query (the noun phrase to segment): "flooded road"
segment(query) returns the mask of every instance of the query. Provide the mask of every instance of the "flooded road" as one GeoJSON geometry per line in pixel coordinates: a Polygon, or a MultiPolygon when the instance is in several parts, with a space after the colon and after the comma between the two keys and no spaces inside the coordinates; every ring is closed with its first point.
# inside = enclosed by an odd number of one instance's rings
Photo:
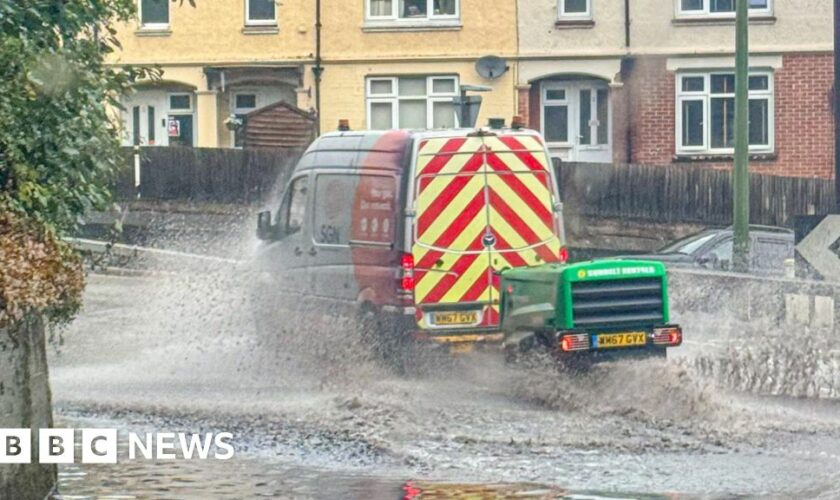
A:
{"type": "Polygon", "coordinates": [[[67,497],[198,498],[401,498],[407,481],[493,485],[501,483],[542,498],[562,497],[564,491],[635,498],[642,494],[712,497],[738,495],[775,495],[781,497],[840,498],[840,404],[827,400],[760,397],[721,387],[692,361],[726,340],[714,318],[679,318],[693,341],[671,360],[600,365],[585,375],[560,374],[549,366],[507,367],[495,352],[479,353],[447,362],[419,377],[399,377],[332,337],[313,354],[262,339],[256,333],[247,286],[231,272],[214,275],[160,274],[142,277],[90,275],[84,312],[61,336],[61,343],[50,355],[51,377],[59,421],[65,425],[180,432],[232,431],[237,455],[233,461],[130,461],[114,465],[63,467],[60,490],[67,497]]]}

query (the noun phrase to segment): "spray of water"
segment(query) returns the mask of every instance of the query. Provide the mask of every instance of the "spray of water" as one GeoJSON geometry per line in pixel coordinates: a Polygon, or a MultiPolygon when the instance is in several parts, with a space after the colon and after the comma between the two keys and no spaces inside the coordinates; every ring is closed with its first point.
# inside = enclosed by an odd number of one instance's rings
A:
{"type": "MultiPolygon", "coordinates": [[[[455,359],[441,352],[410,353],[425,369],[409,375],[395,371],[357,317],[317,303],[277,298],[246,266],[203,262],[197,265],[145,262],[140,268],[165,269],[137,277],[92,274],[84,315],[65,333],[66,345],[51,361],[55,397],[63,411],[126,416],[168,428],[231,428],[250,438],[241,446],[321,467],[376,467],[381,471],[459,479],[557,482],[562,471],[563,483],[606,484],[597,473],[622,463],[624,454],[718,453],[763,446],[779,432],[813,432],[813,419],[772,412],[761,404],[745,403],[736,395],[740,391],[792,395],[831,395],[838,385],[811,382],[837,370],[830,337],[814,331],[812,343],[787,343],[781,334],[776,341],[747,348],[738,343],[745,325],[704,314],[676,318],[690,329],[686,338],[714,339],[713,347],[685,345],[674,359],[606,363],[577,374],[563,371],[548,357],[524,365],[506,365],[500,352],[489,351],[455,359]]],[[[252,226],[238,221],[211,239],[200,238],[201,248],[217,256],[236,248],[236,256],[245,262],[256,247],[252,226]]],[[[702,481],[674,475],[668,486],[704,491],[702,481]]],[[[184,231],[180,249],[191,247],[184,231]]]]}

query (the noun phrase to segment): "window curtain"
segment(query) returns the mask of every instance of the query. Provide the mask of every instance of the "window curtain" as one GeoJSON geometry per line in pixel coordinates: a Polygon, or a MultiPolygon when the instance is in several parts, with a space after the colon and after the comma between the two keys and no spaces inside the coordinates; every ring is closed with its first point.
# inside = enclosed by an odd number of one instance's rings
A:
{"type": "Polygon", "coordinates": [[[405,18],[411,18],[426,17],[427,13],[427,0],[401,0],[400,17],[405,18]]]}
{"type": "Polygon", "coordinates": [[[370,0],[370,16],[392,16],[392,0],[370,0]]]}
{"type": "Polygon", "coordinates": [[[434,14],[439,15],[455,15],[456,11],[456,0],[434,0],[434,14]]]}

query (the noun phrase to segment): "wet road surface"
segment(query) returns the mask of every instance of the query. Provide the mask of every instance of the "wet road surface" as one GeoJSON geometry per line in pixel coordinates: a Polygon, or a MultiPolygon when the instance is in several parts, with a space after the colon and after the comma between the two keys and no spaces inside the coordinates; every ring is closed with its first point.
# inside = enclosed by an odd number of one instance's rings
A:
{"type": "Polygon", "coordinates": [[[641,493],[710,497],[773,495],[783,498],[840,498],[840,404],[829,400],[758,397],[722,387],[693,361],[734,341],[739,324],[722,329],[716,318],[680,317],[692,342],[670,360],[608,364],[578,376],[559,373],[549,366],[510,367],[496,353],[479,353],[448,362],[417,377],[400,377],[342,345],[340,337],[319,343],[315,354],[262,339],[256,332],[246,284],[233,273],[207,275],[162,274],[144,277],[90,275],[84,313],[61,335],[60,345],[50,353],[51,377],[59,421],[65,425],[182,432],[232,431],[238,456],[232,461],[124,462],[116,466],[75,466],[62,468],[62,493],[68,497],[122,495],[144,498],[249,498],[253,497],[400,498],[407,480],[441,483],[511,484],[540,498],[562,497],[562,491],[611,493],[635,499],[641,493]]]}

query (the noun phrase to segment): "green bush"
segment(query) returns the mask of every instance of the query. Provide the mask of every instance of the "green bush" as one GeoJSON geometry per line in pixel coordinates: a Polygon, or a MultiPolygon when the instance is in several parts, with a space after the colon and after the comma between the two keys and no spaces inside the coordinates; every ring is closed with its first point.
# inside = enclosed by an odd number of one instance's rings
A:
{"type": "Polygon", "coordinates": [[[128,21],[135,13],[135,0],[0,0],[0,320],[15,319],[29,309],[64,311],[59,315],[71,314],[77,304],[82,285],[81,267],[76,256],[62,245],[58,237],[76,225],[83,214],[90,210],[104,208],[110,200],[109,186],[121,163],[118,129],[108,111],[119,107],[119,98],[139,79],[155,75],[148,69],[110,66],[105,61],[119,46],[113,27],[114,23],[128,21]]]}

